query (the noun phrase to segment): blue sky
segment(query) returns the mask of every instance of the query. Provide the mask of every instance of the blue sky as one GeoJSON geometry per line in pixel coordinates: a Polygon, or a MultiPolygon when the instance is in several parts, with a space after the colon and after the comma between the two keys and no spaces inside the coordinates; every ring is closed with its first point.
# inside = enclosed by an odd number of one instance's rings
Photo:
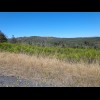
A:
{"type": "Polygon", "coordinates": [[[0,12],[0,30],[5,33],[8,38],[12,37],[13,34],[15,37],[32,36],[38,36],[61,37],[69,38],[72,37],[88,37],[99,36],[100,38],[100,12],[0,12]]]}

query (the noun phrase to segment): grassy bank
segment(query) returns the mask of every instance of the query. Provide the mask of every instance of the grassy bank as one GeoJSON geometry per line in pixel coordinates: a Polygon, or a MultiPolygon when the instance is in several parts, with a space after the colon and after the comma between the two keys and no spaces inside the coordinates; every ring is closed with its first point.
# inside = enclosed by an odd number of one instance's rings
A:
{"type": "Polygon", "coordinates": [[[75,63],[70,63],[56,59],[57,58],[52,58],[52,59],[49,57],[38,56],[34,55],[32,56],[24,54],[20,54],[5,52],[0,52],[0,75],[11,76],[18,76],[22,78],[28,79],[32,79],[33,81],[37,80],[44,84],[44,83],[49,85],[50,86],[73,86],[71,87],[84,86],[82,87],[87,86],[100,86],[100,65],[97,63],[88,64],[83,62],[75,63]]]}

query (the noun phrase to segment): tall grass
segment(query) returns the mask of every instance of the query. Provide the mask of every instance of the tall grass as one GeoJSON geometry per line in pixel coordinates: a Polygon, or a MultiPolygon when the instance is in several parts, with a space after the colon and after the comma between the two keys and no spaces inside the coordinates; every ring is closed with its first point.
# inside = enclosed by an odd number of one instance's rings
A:
{"type": "Polygon", "coordinates": [[[100,86],[100,50],[92,49],[69,48],[50,47],[44,47],[18,44],[2,43],[0,43],[0,74],[12,76],[18,76],[22,78],[30,79],[31,80],[36,81],[36,80],[42,84],[45,84],[45,86],[94,86],[100,86]]]}
{"type": "Polygon", "coordinates": [[[100,87],[100,65],[97,63],[88,64],[83,62],[75,63],[71,63],[59,60],[55,58],[46,57],[33,55],[34,56],[30,56],[25,54],[19,54],[4,52],[0,52],[0,75],[2,74],[6,76],[17,76],[22,78],[29,79],[34,81],[38,81],[41,86],[65,86],[69,87],[69,86],[73,87],[77,87],[82,86],[82,87],[86,86],[91,87],[89,86],[95,87],[93,86],[98,87],[96,86],[100,87]]]}
{"type": "Polygon", "coordinates": [[[87,48],[89,49],[74,48],[68,48],[52,47],[45,47],[35,46],[20,44],[16,44],[4,43],[0,43],[0,50],[3,51],[7,51],[17,53],[25,53],[31,55],[39,55],[52,57],[56,57],[57,59],[64,60],[71,62],[78,62],[82,61],[86,62],[91,63],[98,61],[100,61],[100,50],[93,49],[87,48]]]}

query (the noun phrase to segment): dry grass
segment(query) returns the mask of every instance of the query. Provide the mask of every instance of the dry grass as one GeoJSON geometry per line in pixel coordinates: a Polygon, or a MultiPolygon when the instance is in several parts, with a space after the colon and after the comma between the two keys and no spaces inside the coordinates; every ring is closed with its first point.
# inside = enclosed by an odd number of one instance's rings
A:
{"type": "Polygon", "coordinates": [[[77,87],[82,86],[82,87],[86,86],[92,86],[92,87],[96,86],[96,87],[100,86],[100,67],[99,63],[91,64],[86,64],[82,62],[78,63],[71,63],[73,64],[66,62],[57,60],[56,58],[52,58],[39,56],[40,57],[34,56],[29,56],[25,54],[17,54],[4,52],[0,52],[0,74],[12,76],[17,76],[28,79],[37,80],[41,81],[42,82],[50,85],[51,86],[65,86],[70,87],[68,86],[75,87],[73,86],[77,87]]]}

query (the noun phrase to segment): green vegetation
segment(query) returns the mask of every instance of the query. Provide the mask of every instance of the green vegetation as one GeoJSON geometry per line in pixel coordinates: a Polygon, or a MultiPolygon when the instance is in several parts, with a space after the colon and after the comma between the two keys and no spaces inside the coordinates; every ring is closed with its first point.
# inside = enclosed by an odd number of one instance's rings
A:
{"type": "Polygon", "coordinates": [[[13,37],[10,39],[5,38],[7,37],[0,31],[0,49],[1,51],[5,51],[17,53],[24,53],[32,55],[33,54],[52,57],[55,57],[61,60],[63,60],[71,62],[77,62],[82,61],[90,63],[98,61],[100,61],[100,37],[86,38],[63,38],[47,37],[41,37],[37,36],[25,37],[15,38],[13,34],[13,37]],[[8,44],[7,41],[7,40],[8,40],[8,44]]]}
{"type": "Polygon", "coordinates": [[[0,31],[0,43],[7,42],[7,38],[4,33],[0,31]]]}
{"type": "MultiPolygon", "coordinates": [[[[86,38],[62,38],[48,37],[42,37],[36,36],[33,36],[29,37],[22,37],[16,38],[17,42],[17,43],[24,44],[29,44],[35,46],[52,47],[52,46],[66,48],[66,47],[69,48],[67,47],[72,48],[89,48],[100,49],[100,37],[96,37],[86,38]]],[[[9,41],[11,40],[10,38],[9,41]]]]}
{"type": "Polygon", "coordinates": [[[98,61],[100,61],[100,50],[91,48],[84,48],[86,49],[82,48],[67,48],[53,47],[49,47],[35,46],[23,44],[18,44],[4,43],[0,43],[0,49],[1,51],[5,51],[19,53],[24,53],[32,55],[33,54],[45,56],[49,56],[52,57],[54,56],[61,60],[65,60],[71,62],[78,62],[82,60],[83,61],[90,63],[98,61]]]}

